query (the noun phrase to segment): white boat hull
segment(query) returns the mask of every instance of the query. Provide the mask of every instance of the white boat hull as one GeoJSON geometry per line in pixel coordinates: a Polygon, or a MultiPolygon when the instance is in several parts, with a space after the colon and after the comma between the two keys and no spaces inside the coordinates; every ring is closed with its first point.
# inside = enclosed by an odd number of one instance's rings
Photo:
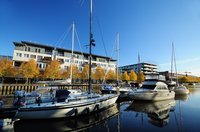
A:
{"type": "Polygon", "coordinates": [[[189,89],[188,89],[184,86],[177,86],[174,90],[174,91],[176,95],[180,95],[189,94],[189,89]]]}
{"type": "Polygon", "coordinates": [[[185,95],[189,94],[189,90],[187,89],[176,89],[178,90],[175,89],[174,91],[176,95],[180,95],[187,94],[185,95]]]}
{"type": "Polygon", "coordinates": [[[104,96],[92,99],[82,100],[73,102],[64,102],[52,104],[52,102],[48,103],[41,103],[41,105],[35,104],[30,107],[23,107],[19,108],[18,112],[16,113],[15,118],[20,119],[39,119],[58,118],[62,118],[66,117],[77,116],[83,114],[85,114],[102,109],[104,109],[113,105],[114,105],[118,97],[118,95],[104,95],[104,96]]]}
{"type": "Polygon", "coordinates": [[[163,100],[174,99],[175,95],[176,94],[172,91],[167,92],[163,92],[159,91],[160,92],[134,92],[129,94],[129,97],[134,100],[138,100],[151,101],[159,101],[163,100]]]}

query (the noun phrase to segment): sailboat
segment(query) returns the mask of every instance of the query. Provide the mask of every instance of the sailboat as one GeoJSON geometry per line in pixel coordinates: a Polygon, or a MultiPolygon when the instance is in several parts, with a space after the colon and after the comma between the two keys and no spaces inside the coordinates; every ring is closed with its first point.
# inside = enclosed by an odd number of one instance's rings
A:
{"type": "Polygon", "coordinates": [[[175,72],[176,76],[176,81],[175,85],[176,83],[174,90],[174,91],[176,95],[189,94],[189,89],[188,89],[184,86],[179,84],[178,82],[177,71],[176,63],[175,54],[174,45],[172,42],[172,65],[174,60],[175,70],[176,74],[175,72]]]}
{"type": "Polygon", "coordinates": [[[82,115],[83,114],[88,114],[91,112],[95,112],[99,110],[105,109],[114,105],[119,95],[115,94],[110,94],[102,95],[95,93],[92,92],[91,76],[91,72],[92,46],[94,46],[93,42],[94,42],[92,31],[92,0],[90,0],[90,42],[89,47],[90,45],[89,52],[89,88],[88,93],[81,94],[76,96],[70,96],[70,92],[67,90],[56,90],[54,98],[55,99],[51,102],[46,102],[44,103],[38,98],[37,102],[32,104],[26,104],[25,102],[24,106],[18,108],[14,118],[17,119],[40,119],[59,118],[63,118],[82,115]]]}
{"type": "Polygon", "coordinates": [[[33,120],[28,121],[24,120],[19,120],[14,122],[14,128],[15,132],[19,132],[33,131],[42,131],[47,132],[51,131],[55,132],[68,131],[86,131],[90,130],[91,132],[91,128],[95,127],[100,125],[106,127],[105,124],[105,122],[107,122],[112,119],[116,119],[119,114],[119,110],[117,106],[118,105],[112,105],[114,106],[110,107],[107,109],[94,114],[92,114],[89,116],[82,116],[79,118],[62,119],[56,120],[33,120]]]}
{"type": "Polygon", "coordinates": [[[103,84],[101,91],[103,93],[117,93],[119,92],[120,96],[119,94],[120,98],[128,98],[128,94],[131,92],[135,91],[136,90],[135,88],[130,86],[131,85],[126,85],[123,87],[120,86],[118,76],[118,71],[119,55],[119,40],[120,36],[118,32],[117,34],[117,42],[116,40],[117,44],[116,48],[117,54],[117,58],[116,73],[116,77],[117,79],[116,86],[107,85],[103,84]]]}

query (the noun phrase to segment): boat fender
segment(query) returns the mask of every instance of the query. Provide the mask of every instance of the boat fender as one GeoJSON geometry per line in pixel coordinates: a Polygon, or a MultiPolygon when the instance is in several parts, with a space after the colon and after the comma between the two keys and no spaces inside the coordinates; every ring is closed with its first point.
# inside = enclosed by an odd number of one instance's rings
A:
{"type": "Polygon", "coordinates": [[[97,110],[98,112],[100,104],[99,103],[95,105],[95,109],[93,110],[97,110]]]}
{"type": "Polygon", "coordinates": [[[0,109],[4,104],[4,102],[0,96],[0,109]]]}
{"type": "Polygon", "coordinates": [[[75,108],[74,109],[75,116],[78,116],[78,110],[79,109],[75,108]]]}
{"type": "Polygon", "coordinates": [[[24,106],[24,101],[23,103],[22,98],[23,97],[19,96],[18,95],[17,100],[14,104],[14,106],[15,106],[19,107],[24,106]]]}
{"type": "Polygon", "coordinates": [[[40,96],[36,98],[36,104],[37,102],[39,107],[41,102],[42,103],[41,97],[40,96]]]}
{"type": "Polygon", "coordinates": [[[88,115],[90,114],[90,110],[88,106],[86,109],[87,116],[88,115]]]}
{"type": "Polygon", "coordinates": [[[65,99],[66,104],[68,102],[70,101],[67,99],[65,99]]]}

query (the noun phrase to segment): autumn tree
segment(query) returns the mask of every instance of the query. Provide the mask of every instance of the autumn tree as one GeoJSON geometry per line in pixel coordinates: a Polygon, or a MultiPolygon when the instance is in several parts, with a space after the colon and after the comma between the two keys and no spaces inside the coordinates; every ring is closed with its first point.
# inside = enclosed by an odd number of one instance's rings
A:
{"type": "Polygon", "coordinates": [[[128,74],[126,70],[122,75],[121,79],[125,81],[129,81],[130,79],[129,75],[128,74]]]}
{"type": "Polygon", "coordinates": [[[28,83],[30,78],[34,78],[38,77],[39,73],[39,70],[35,61],[35,60],[32,59],[27,62],[22,63],[19,69],[20,76],[21,74],[22,76],[22,77],[26,78],[27,81],[25,82],[28,83]]]}
{"type": "Polygon", "coordinates": [[[89,64],[85,65],[82,72],[81,73],[81,79],[85,80],[88,79],[89,75],[89,65],[87,65],[89,64]]]}
{"type": "Polygon", "coordinates": [[[116,78],[115,72],[113,70],[109,70],[106,76],[106,80],[115,80],[116,78]]]}
{"type": "Polygon", "coordinates": [[[105,76],[105,72],[104,71],[100,66],[97,66],[96,71],[94,74],[94,79],[99,80],[103,80],[104,76],[105,76]]]}
{"type": "Polygon", "coordinates": [[[62,77],[63,79],[67,79],[70,78],[70,67],[66,67],[68,68],[64,71],[63,70],[62,77]]]}
{"type": "Polygon", "coordinates": [[[134,70],[131,70],[130,74],[129,72],[130,81],[136,81],[137,80],[137,76],[134,70]]]}
{"type": "Polygon", "coordinates": [[[61,70],[60,63],[56,60],[51,61],[50,63],[45,70],[44,75],[45,78],[48,78],[54,80],[55,79],[59,79],[61,76],[61,70]]]}
{"type": "Polygon", "coordinates": [[[189,81],[189,80],[187,76],[182,76],[178,78],[178,81],[182,83],[190,82],[189,81]]]}
{"type": "Polygon", "coordinates": [[[143,82],[145,78],[143,73],[144,72],[140,71],[139,72],[137,75],[137,82],[139,83],[143,82]]]}
{"type": "Polygon", "coordinates": [[[7,58],[4,59],[0,58],[0,76],[3,80],[4,77],[15,77],[17,73],[17,71],[15,67],[13,67],[12,62],[12,61],[7,58]]]}
{"type": "Polygon", "coordinates": [[[79,79],[80,77],[79,71],[77,66],[76,65],[72,65],[72,78],[75,79],[79,79]]]}

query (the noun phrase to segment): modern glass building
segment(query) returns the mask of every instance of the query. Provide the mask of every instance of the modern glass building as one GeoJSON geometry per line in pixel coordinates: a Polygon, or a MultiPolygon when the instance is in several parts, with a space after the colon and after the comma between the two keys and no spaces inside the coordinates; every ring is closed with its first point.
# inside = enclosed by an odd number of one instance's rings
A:
{"type": "Polygon", "coordinates": [[[121,73],[124,73],[124,71],[127,71],[129,74],[131,70],[133,70],[137,73],[141,70],[144,74],[145,75],[154,74],[158,74],[158,69],[157,65],[149,63],[144,62],[142,63],[134,64],[118,67],[118,68],[121,73]]]}

